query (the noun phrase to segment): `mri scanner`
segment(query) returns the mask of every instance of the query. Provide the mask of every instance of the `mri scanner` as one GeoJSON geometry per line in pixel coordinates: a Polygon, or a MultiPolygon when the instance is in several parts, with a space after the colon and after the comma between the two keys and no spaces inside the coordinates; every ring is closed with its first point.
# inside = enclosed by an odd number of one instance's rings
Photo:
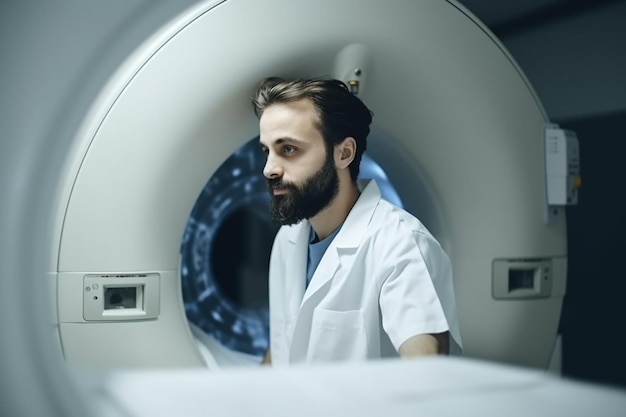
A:
{"type": "MultiPolygon", "coordinates": [[[[135,367],[193,367],[213,362],[195,341],[204,339],[215,352],[223,346],[187,324],[179,278],[206,281],[217,266],[200,256],[181,265],[181,242],[189,217],[206,182],[231,155],[257,136],[257,121],[250,109],[249,97],[261,78],[271,75],[288,77],[329,75],[358,83],[359,95],[374,113],[373,133],[369,137],[368,154],[383,168],[407,209],[423,221],[452,257],[464,350],[470,356],[546,369],[554,350],[566,279],[566,230],[562,207],[549,210],[546,191],[545,138],[549,122],[527,79],[501,45],[459,5],[441,1],[368,4],[367,13],[359,13],[358,25],[346,25],[345,18],[360,3],[276,2],[205,2],[162,29],[122,65],[88,112],[68,158],[57,211],[49,276],[60,346],[68,363],[105,369],[135,367]],[[186,273],[193,263],[209,265],[194,275],[186,273]],[[250,37],[250,28],[257,28],[263,36],[250,37]],[[269,30],[268,25],[279,25],[281,30],[269,30]]],[[[256,179],[264,196],[260,171],[239,166],[220,176],[219,183],[226,190],[248,175],[256,179]]],[[[207,198],[222,207],[242,205],[254,192],[223,196],[219,188],[212,186],[207,198]]],[[[214,304],[204,314],[218,317],[204,329],[217,328],[239,306],[214,304]]],[[[205,285],[198,298],[219,297],[220,285],[205,285]]],[[[230,262],[233,271],[239,264],[225,254],[213,263],[230,262]]],[[[205,253],[221,242],[209,240],[200,246],[205,253]]],[[[238,326],[240,333],[255,320],[243,318],[238,326]]],[[[240,248],[255,236],[241,236],[240,248]]]]}
{"type": "MultiPolygon", "coordinates": [[[[320,404],[301,409],[305,395],[328,396],[344,414],[377,415],[412,410],[421,404],[424,411],[450,409],[445,395],[471,397],[490,415],[520,391],[539,386],[537,397],[557,393],[553,400],[541,402],[549,410],[579,415],[598,403],[611,413],[625,406],[623,393],[562,381],[537,370],[558,369],[559,349],[558,325],[566,284],[567,247],[564,205],[576,203],[577,150],[575,136],[551,124],[528,80],[502,44],[465,8],[454,1],[377,1],[209,0],[193,5],[154,33],[118,67],[87,110],[56,175],[55,204],[48,208],[41,224],[51,230],[47,266],[49,325],[32,320],[32,330],[53,335],[44,355],[39,355],[41,378],[24,374],[17,387],[42,386],[40,404],[56,404],[47,415],[70,415],[69,409],[96,409],[104,415],[248,415],[263,398],[278,396],[273,386],[289,398],[266,410],[278,414],[321,415],[320,404]],[[390,182],[405,208],[424,221],[452,258],[464,357],[279,370],[258,369],[259,347],[264,348],[262,304],[253,318],[249,309],[224,296],[224,282],[211,275],[218,268],[236,267],[232,257],[185,257],[186,250],[211,252],[224,245],[209,228],[191,228],[199,204],[221,224],[233,221],[233,212],[255,206],[254,177],[246,145],[255,142],[258,126],[248,100],[259,80],[270,75],[286,77],[333,76],[358,85],[358,94],[375,115],[367,152],[382,180],[390,182]],[[240,349],[212,331],[224,318],[227,310],[233,317],[226,332],[262,334],[240,349]],[[215,301],[204,326],[192,320],[193,302],[212,296],[215,301]],[[197,300],[184,299],[183,288],[203,284],[197,300]],[[250,402],[234,403],[233,391],[250,390],[250,402]],[[351,384],[355,389],[339,398],[336,391],[351,384]],[[406,384],[417,372],[430,378],[406,384]],[[424,406],[419,393],[435,399],[424,406]],[[188,271],[193,262],[201,262],[195,274],[188,271]],[[564,405],[561,401],[566,394],[577,399],[564,405]],[[411,401],[398,398],[418,392],[411,401]],[[309,384],[305,391],[298,382],[303,379],[309,384]],[[491,389],[500,383],[500,396],[491,389]]],[[[18,410],[7,393],[7,410],[18,410]]],[[[254,236],[237,237],[242,247],[254,236]]],[[[259,226],[267,236],[266,222],[259,226]]]]}

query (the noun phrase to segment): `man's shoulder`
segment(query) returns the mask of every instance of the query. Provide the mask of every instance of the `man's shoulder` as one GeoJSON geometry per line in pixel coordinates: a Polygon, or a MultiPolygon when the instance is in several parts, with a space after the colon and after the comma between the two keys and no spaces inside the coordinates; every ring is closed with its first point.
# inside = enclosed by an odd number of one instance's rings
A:
{"type": "Polygon", "coordinates": [[[372,219],[377,221],[380,225],[380,227],[385,227],[396,226],[402,229],[406,229],[406,232],[418,230],[424,227],[419,219],[404,209],[395,205],[387,200],[381,198],[379,203],[375,209],[372,219]]]}
{"type": "Polygon", "coordinates": [[[424,224],[415,216],[406,210],[391,203],[383,199],[381,199],[372,216],[368,230],[369,237],[375,237],[389,242],[405,240],[418,242],[424,239],[428,240],[435,239],[432,234],[424,224]]]}

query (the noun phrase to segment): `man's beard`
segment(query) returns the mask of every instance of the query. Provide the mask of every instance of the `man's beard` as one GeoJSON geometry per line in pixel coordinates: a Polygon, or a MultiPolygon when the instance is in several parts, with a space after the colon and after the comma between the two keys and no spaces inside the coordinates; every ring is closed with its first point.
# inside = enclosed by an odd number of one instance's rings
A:
{"type": "Polygon", "coordinates": [[[268,180],[269,191],[273,194],[273,187],[283,188],[289,191],[287,193],[279,195],[273,195],[270,204],[270,219],[282,225],[292,225],[297,223],[304,219],[308,219],[317,215],[320,211],[329,206],[338,193],[339,189],[339,182],[337,173],[332,156],[327,158],[322,168],[306,180],[303,185],[298,185],[291,183],[284,183],[279,179],[272,179],[268,180]]]}

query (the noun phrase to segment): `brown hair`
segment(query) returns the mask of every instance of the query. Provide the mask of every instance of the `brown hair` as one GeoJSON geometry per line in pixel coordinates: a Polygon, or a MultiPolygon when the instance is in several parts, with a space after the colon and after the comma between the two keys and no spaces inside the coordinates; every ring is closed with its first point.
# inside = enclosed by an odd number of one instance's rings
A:
{"type": "Polygon", "coordinates": [[[367,137],[370,131],[370,126],[372,119],[372,113],[359,98],[349,91],[348,87],[341,80],[319,78],[307,79],[286,80],[275,77],[271,77],[262,81],[251,100],[257,117],[260,119],[265,109],[273,104],[282,103],[288,103],[307,98],[311,100],[317,112],[318,118],[315,122],[323,137],[328,151],[332,152],[333,147],[348,137],[353,137],[357,144],[354,160],[349,167],[352,180],[356,182],[362,155],[367,146],[367,137]]]}

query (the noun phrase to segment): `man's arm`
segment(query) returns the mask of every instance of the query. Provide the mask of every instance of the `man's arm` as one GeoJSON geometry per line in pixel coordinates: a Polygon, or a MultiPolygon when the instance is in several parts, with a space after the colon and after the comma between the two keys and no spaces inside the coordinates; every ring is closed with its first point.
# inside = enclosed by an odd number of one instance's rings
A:
{"type": "Polygon", "coordinates": [[[433,334],[424,334],[412,336],[408,339],[399,347],[398,352],[402,358],[426,355],[448,354],[449,350],[449,332],[443,332],[445,333],[433,334]]]}

